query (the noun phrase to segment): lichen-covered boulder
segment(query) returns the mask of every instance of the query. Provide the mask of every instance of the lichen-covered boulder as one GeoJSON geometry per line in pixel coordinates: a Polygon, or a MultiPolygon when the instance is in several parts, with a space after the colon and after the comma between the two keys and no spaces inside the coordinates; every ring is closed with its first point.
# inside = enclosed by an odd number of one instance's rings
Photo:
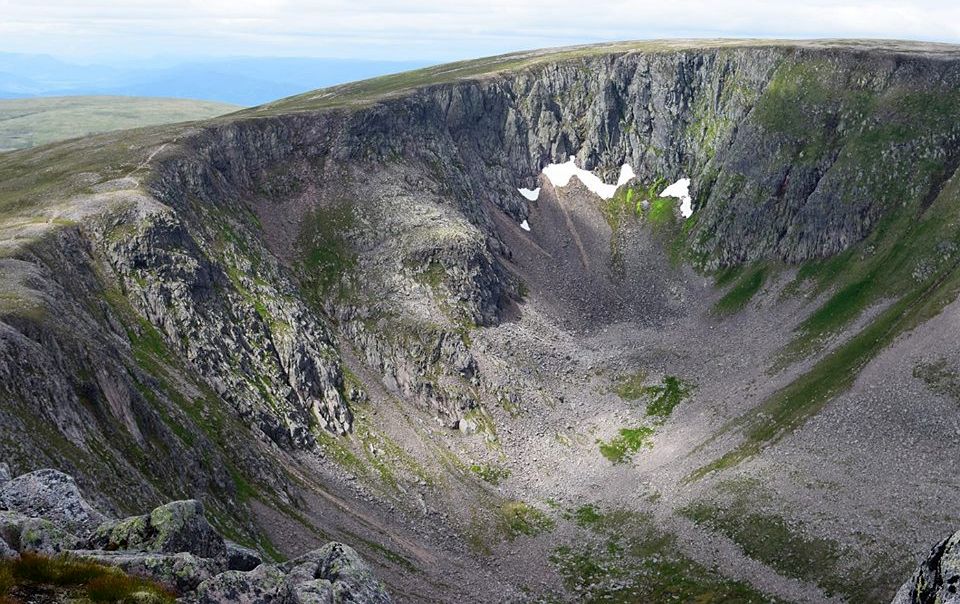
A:
{"type": "Polygon", "coordinates": [[[47,520],[40,518],[32,518],[16,512],[6,511],[0,511],[0,539],[10,548],[20,553],[35,553],[47,555],[51,555],[73,549],[78,545],[78,538],[74,535],[65,531],[47,520]]]}
{"type": "Polygon", "coordinates": [[[928,556],[921,564],[913,576],[902,586],[893,599],[892,604],[960,604],[960,530],[935,545],[928,556]]]}
{"type": "Polygon", "coordinates": [[[126,573],[149,578],[182,593],[193,591],[203,582],[225,571],[225,564],[223,560],[203,558],[184,552],[173,554],[138,552],[110,552],[95,550],[78,550],[70,553],[76,556],[102,564],[118,567],[126,573]]]}
{"type": "Polygon", "coordinates": [[[38,517],[48,520],[63,530],[80,535],[86,535],[104,521],[106,517],[90,505],[83,497],[73,478],[61,472],[50,469],[43,469],[16,477],[8,481],[0,487],[0,497],[6,509],[15,511],[31,517],[38,517]]]}
{"type": "Polygon", "coordinates": [[[227,571],[203,582],[197,589],[196,594],[192,601],[198,604],[218,604],[224,602],[229,602],[239,604],[280,604],[281,592],[286,576],[274,565],[262,565],[249,572],[235,571],[227,571]]]}
{"type": "Polygon", "coordinates": [[[227,564],[228,570],[245,571],[251,571],[261,565],[263,561],[259,553],[253,549],[245,547],[231,541],[225,541],[226,548],[227,564]]]}
{"type": "Polygon", "coordinates": [[[335,594],[333,585],[330,581],[323,579],[318,579],[289,586],[283,602],[285,604],[329,604],[336,602],[357,601],[337,599],[335,594]]]}
{"type": "Polygon", "coordinates": [[[320,601],[338,603],[386,604],[392,602],[382,584],[373,574],[366,562],[350,547],[341,543],[333,542],[280,566],[287,572],[287,596],[290,603],[320,601]],[[330,582],[331,600],[302,600],[297,598],[315,595],[322,592],[316,584],[305,591],[295,589],[299,585],[313,582],[317,580],[330,582]]]}
{"type": "Polygon", "coordinates": [[[224,540],[205,518],[203,504],[194,500],[173,502],[156,508],[150,514],[104,523],[95,530],[88,541],[88,548],[113,551],[118,550],[141,552],[170,553],[187,552],[203,558],[224,558],[227,552],[224,540]]]}
{"type": "MultiPolygon", "coordinates": [[[[9,467],[6,463],[0,463],[0,487],[1,487],[11,480],[12,476],[9,467]]],[[[3,505],[2,499],[0,502],[0,509],[2,509],[3,505]]]]}

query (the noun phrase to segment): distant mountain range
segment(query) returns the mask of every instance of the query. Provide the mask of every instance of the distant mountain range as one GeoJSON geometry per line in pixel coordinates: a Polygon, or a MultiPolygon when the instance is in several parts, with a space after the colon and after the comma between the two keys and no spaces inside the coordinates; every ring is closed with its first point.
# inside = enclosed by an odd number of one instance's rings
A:
{"type": "Polygon", "coordinates": [[[239,58],[190,62],[174,65],[127,64],[123,65],[84,65],[68,63],[50,56],[9,53],[0,53],[0,98],[7,99],[37,96],[94,95],[116,95],[188,98],[251,106],[299,93],[340,83],[408,70],[424,66],[424,62],[296,58],[239,58]]]}

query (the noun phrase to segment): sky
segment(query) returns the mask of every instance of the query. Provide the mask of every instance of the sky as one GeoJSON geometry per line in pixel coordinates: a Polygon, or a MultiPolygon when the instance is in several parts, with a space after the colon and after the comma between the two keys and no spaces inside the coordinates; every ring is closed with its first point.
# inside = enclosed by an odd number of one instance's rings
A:
{"type": "Polygon", "coordinates": [[[48,54],[77,61],[108,62],[237,56],[333,57],[358,59],[444,61],[490,55],[515,50],[604,41],[674,37],[765,37],[769,38],[858,37],[929,40],[960,43],[960,3],[955,0],[625,0],[417,0],[128,0],[109,2],[102,0],[0,0],[0,51],[48,54]]]}

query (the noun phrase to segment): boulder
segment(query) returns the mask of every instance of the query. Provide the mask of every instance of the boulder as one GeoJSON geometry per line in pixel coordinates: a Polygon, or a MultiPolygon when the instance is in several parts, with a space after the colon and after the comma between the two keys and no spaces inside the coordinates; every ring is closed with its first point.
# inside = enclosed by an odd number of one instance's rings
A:
{"type": "Polygon", "coordinates": [[[6,511],[0,511],[0,540],[9,548],[22,554],[26,552],[51,555],[76,548],[78,542],[77,537],[63,530],[47,520],[40,518],[32,518],[16,512],[6,511]]]}
{"type": "Polygon", "coordinates": [[[960,604],[960,530],[951,536],[936,544],[914,574],[900,589],[892,600],[892,604],[960,604]]]}
{"type": "Polygon", "coordinates": [[[72,555],[106,565],[115,566],[127,573],[149,578],[182,593],[195,590],[201,583],[225,571],[225,564],[223,560],[203,558],[184,552],[173,554],[138,552],[110,552],[95,550],[75,550],[72,555]]]}
{"type": "Polygon", "coordinates": [[[238,604],[281,604],[281,589],[284,585],[285,574],[274,565],[262,565],[250,572],[234,571],[225,572],[205,581],[198,587],[194,601],[198,604],[218,604],[222,602],[230,602],[238,604]]]}
{"type": "Polygon", "coordinates": [[[194,598],[189,601],[198,604],[212,604],[222,602],[236,602],[244,604],[387,604],[392,601],[383,586],[372,574],[369,568],[354,550],[342,544],[331,543],[294,560],[280,565],[262,564],[251,572],[229,571],[213,577],[200,585],[194,598]]]}
{"type": "Polygon", "coordinates": [[[227,552],[224,540],[205,518],[203,504],[195,500],[173,502],[156,508],[150,514],[128,518],[123,520],[106,522],[97,528],[88,540],[88,548],[112,551],[119,550],[139,552],[170,553],[186,552],[202,558],[224,558],[227,552]]]}
{"type": "Polygon", "coordinates": [[[8,481],[0,487],[0,498],[6,508],[28,516],[46,519],[65,531],[85,536],[107,518],[90,505],[82,496],[73,478],[61,472],[50,469],[44,469],[19,476],[8,481]]]}
{"type": "Polygon", "coordinates": [[[356,600],[342,600],[336,599],[336,595],[334,591],[333,585],[330,581],[323,579],[318,579],[289,586],[283,601],[284,604],[330,604],[334,602],[340,602],[344,601],[351,602],[356,600]]]}
{"type": "Polygon", "coordinates": [[[287,574],[288,598],[290,602],[306,602],[319,601],[341,603],[388,604],[391,600],[384,587],[374,575],[363,559],[350,547],[341,543],[333,542],[280,566],[287,574]],[[332,599],[324,600],[300,600],[295,598],[317,595],[320,586],[314,584],[302,592],[295,588],[299,585],[313,582],[317,580],[330,582],[332,599]]]}
{"type": "MultiPolygon", "coordinates": [[[[0,488],[12,479],[11,473],[8,464],[4,463],[0,463],[0,488]]],[[[2,502],[0,502],[0,506],[2,506],[2,502]]]]}
{"type": "Polygon", "coordinates": [[[225,541],[228,570],[245,571],[251,571],[262,564],[262,558],[258,552],[250,548],[245,547],[230,541],[225,541]]]}

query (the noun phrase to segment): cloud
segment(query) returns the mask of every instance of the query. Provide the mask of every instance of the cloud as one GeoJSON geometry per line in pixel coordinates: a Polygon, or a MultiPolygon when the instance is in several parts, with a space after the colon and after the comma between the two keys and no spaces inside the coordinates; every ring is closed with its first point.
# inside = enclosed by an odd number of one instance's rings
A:
{"type": "Polygon", "coordinates": [[[960,4],[943,0],[890,1],[886,0],[809,1],[759,0],[675,0],[671,1],[571,0],[368,1],[326,0],[127,0],[123,2],[52,0],[41,2],[0,0],[0,51],[39,52],[70,56],[251,55],[270,55],[449,60],[520,49],[625,39],[672,37],[852,37],[916,39],[960,42],[960,4]]]}

